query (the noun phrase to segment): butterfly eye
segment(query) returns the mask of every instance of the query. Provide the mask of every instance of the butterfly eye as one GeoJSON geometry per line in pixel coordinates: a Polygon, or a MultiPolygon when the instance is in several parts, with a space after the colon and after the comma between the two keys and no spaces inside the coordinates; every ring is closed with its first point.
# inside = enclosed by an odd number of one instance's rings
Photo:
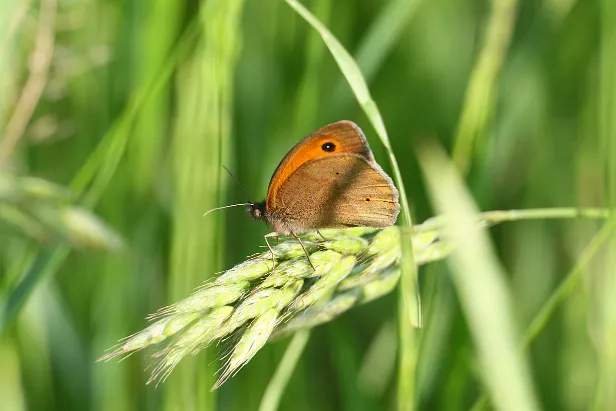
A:
{"type": "Polygon", "coordinates": [[[335,144],[331,142],[326,142],[321,147],[323,151],[329,152],[333,152],[335,149],[335,144]]]}

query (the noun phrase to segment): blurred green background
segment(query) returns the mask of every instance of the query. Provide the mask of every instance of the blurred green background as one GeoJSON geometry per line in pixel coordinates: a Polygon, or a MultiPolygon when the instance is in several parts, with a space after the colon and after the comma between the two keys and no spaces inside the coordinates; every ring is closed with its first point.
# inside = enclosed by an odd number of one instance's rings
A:
{"type": "MultiPolygon", "coordinates": [[[[15,317],[5,309],[0,340],[0,410],[255,410],[288,342],[269,343],[252,361],[215,393],[209,393],[219,367],[217,346],[183,362],[165,384],[145,386],[150,359],[146,351],[121,362],[94,363],[118,339],[145,327],[145,315],[185,296],[205,280],[262,248],[266,226],[252,222],[240,208],[201,217],[211,207],[264,198],[272,172],[289,149],[312,130],[339,119],[354,120],[365,130],[378,161],[390,171],[384,150],[320,37],[283,1],[206,0],[202,1],[36,0],[1,0],[0,7],[0,169],[6,182],[0,181],[0,290],[4,310],[16,297],[24,303],[15,317]],[[70,204],[82,204],[89,230],[65,215],[70,204]],[[40,187],[22,176],[37,177],[71,189],[73,198],[56,187],[40,187]],[[241,191],[220,165],[229,167],[249,193],[241,191]]],[[[616,3],[612,0],[390,0],[304,1],[356,58],[384,117],[417,222],[433,215],[413,150],[423,139],[437,139],[451,152],[468,134],[477,139],[469,159],[467,182],[481,210],[570,206],[602,206],[610,203],[616,136],[616,3]],[[492,51],[482,63],[481,51],[487,42],[492,51]],[[470,123],[460,120],[465,109],[470,123]]],[[[395,408],[397,296],[393,294],[315,329],[282,399],[281,410],[386,410],[395,408]]],[[[616,354],[614,329],[606,326],[614,305],[606,304],[604,273],[614,274],[613,258],[605,252],[586,269],[582,281],[539,336],[528,355],[535,390],[545,410],[616,409],[616,400],[602,397],[598,390],[614,375],[599,372],[616,354]]],[[[426,410],[467,410],[482,393],[474,348],[445,264],[435,263],[420,270],[424,317],[417,371],[416,408],[426,410]]],[[[599,223],[564,221],[509,223],[490,232],[507,273],[520,330],[526,325],[577,260],[599,223]]]]}

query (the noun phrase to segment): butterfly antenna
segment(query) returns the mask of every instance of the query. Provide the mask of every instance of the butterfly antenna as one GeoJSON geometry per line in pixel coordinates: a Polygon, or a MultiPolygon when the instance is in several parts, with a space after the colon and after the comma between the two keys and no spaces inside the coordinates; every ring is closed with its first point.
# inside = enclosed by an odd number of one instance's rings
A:
{"type": "Polygon", "coordinates": [[[239,181],[231,172],[225,165],[221,165],[230,176],[238,185],[244,192],[246,195],[246,196],[250,198],[250,196],[248,192],[244,187],[239,181]]]}
{"type": "Polygon", "coordinates": [[[239,203],[241,204],[236,204],[223,206],[214,208],[209,210],[203,214],[203,217],[212,212],[217,210],[234,207],[242,206],[246,206],[252,204],[250,203],[239,203]]]}

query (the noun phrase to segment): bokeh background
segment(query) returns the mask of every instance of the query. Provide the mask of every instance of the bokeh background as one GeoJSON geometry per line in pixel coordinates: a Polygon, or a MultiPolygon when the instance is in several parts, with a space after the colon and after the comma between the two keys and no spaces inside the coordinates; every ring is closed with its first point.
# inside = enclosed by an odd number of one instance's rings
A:
{"type": "MultiPolygon", "coordinates": [[[[251,221],[240,208],[200,217],[207,209],[222,205],[264,198],[271,173],[288,150],[311,130],[340,119],[351,119],[365,129],[378,162],[390,171],[385,152],[321,38],[283,1],[206,0],[202,1],[36,0],[3,0],[0,4],[0,288],[2,306],[0,346],[0,410],[255,410],[288,342],[271,343],[217,392],[209,392],[220,364],[217,346],[184,361],[164,384],[147,387],[149,353],[139,353],[122,362],[95,363],[96,358],[119,339],[145,327],[145,315],[183,297],[202,282],[262,248],[266,226],[251,221]],[[220,165],[230,168],[247,191],[238,187],[220,165]]],[[[605,206],[610,201],[616,138],[616,3],[612,0],[362,0],[348,1],[316,0],[303,2],[325,24],[358,61],[387,126],[417,222],[433,215],[414,151],[424,139],[438,140],[451,154],[468,134],[476,140],[468,155],[466,181],[481,210],[571,206],[605,206]]],[[[281,410],[386,410],[395,408],[398,301],[396,293],[353,311],[315,330],[282,398],[281,410]]],[[[608,251],[594,259],[528,352],[533,385],[544,410],[616,409],[616,400],[601,393],[612,380],[616,343],[608,285],[615,267],[608,251]]],[[[468,410],[482,393],[474,347],[445,263],[433,263],[419,271],[425,319],[417,368],[416,408],[426,410],[468,410]]],[[[526,221],[501,226],[489,231],[507,274],[519,328],[523,330],[572,267],[600,223],[584,221],[526,221]]]]}

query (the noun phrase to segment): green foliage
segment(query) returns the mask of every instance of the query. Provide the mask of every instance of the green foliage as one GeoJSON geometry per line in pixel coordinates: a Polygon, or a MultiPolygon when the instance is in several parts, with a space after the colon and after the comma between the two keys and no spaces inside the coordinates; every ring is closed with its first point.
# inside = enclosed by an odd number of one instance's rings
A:
{"type": "Polygon", "coordinates": [[[6,1],[0,2],[0,409],[5,410],[255,410],[354,410],[413,409],[446,410],[519,407],[567,410],[616,409],[614,335],[613,221],[552,221],[548,218],[607,217],[604,211],[552,207],[613,207],[616,193],[616,48],[616,8],[613,0],[334,1],[330,0],[249,2],[240,0],[168,1],[6,1]],[[263,250],[266,227],[253,223],[236,208],[200,217],[209,208],[263,198],[274,167],[298,140],[317,127],[339,119],[352,119],[365,130],[379,163],[394,176],[411,206],[404,218],[424,222],[412,232],[424,328],[415,331],[409,324],[418,317],[412,259],[400,282],[396,262],[400,251],[388,239],[360,232],[306,239],[318,272],[303,261],[303,251],[294,240],[276,247],[277,257],[289,276],[270,274],[271,259],[244,259],[263,250]],[[164,384],[148,385],[148,349],[122,362],[94,363],[116,339],[147,327],[144,317],[167,305],[151,325],[124,342],[124,352],[171,340],[154,373],[168,378],[164,384]],[[481,227],[512,221],[489,230],[463,232],[475,210],[528,209],[482,214],[481,227]],[[352,255],[372,255],[360,273],[338,269],[352,255]],[[215,392],[216,370],[227,363],[227,373],[244,367],[215,392]],[[220,165],[228,165],[248,192],[240,191],[220,165]],[[438,146],[451,156],[460,173],[451,172],[438,146]],[[238,335],[215,345],[203,336],[238,335]],[[448,264],[426,263],[450,256],[448,264]],[[401,294],[385,293],[401,283],[401,294]],[[195,306],[209,315],[195,315],[195,306]]]}

